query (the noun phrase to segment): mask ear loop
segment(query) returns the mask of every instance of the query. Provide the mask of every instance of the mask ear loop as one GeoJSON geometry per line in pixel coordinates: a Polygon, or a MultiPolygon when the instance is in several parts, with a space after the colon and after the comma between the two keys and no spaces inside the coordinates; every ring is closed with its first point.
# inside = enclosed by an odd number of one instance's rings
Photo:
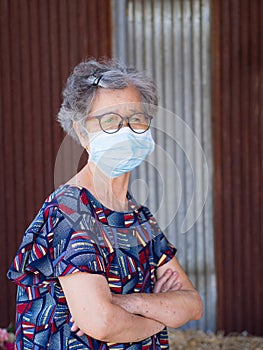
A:
{"type": "MultiPolygon", "coordinates": [[[[84,126],[80,125],[77,126],[77,127],[79,131],[82,135],[84,138],[84,134],[85,135],[89,137],[89,134],[87,130],[84,126]]],[[[88,152],[89,155],[88,146],[88,145],[82,147],[88,152]]]]}
{"type": "MultiPolygon", "coordinates": [[[[87,128],[83,128],[83,130],[87,137],[88,136],[89,138],[89,134],[87,130],[85,129],[87,128]]],[[[88,150],[89,144],[85,146],[84,147],[84,148],[87,152],[89,155],[90,151],[88,150]]]]}

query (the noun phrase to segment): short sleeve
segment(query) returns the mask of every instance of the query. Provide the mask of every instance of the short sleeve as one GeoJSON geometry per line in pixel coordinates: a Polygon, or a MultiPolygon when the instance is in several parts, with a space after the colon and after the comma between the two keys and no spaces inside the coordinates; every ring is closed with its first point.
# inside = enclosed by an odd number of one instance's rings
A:
{"type": "Polygon", "coordinates": [[[56,232],[52,245],[54,258],[53,263],[55,277],[64,276],[76,272],[85,272],[101,274],[106,276],[106,272],[105,261],[102,249],[96,241],[96,236],[87,226],[85,229],[81,228],[78,222],[71,222],[65,216],[56,232]]]}
{"type": "Polygon", "coordinates": [[[27,286],[36,286],[40,287],[57,281],[57,277],[80,271],[105,275],[105,265],[102,253],[96,243],[92,233],[87,228],[83,229],[79,228],[77,223],[69,220],[63,212],[62,213],[56,205],[48,206],[41,210],[26,231],[20,246],[9,270],[7,276],[10,280],[20,285],[27,286]]]}
{"type": "Polygon", "coordinates": [[[166,237],[163,232],[160,231],[159,233],[154,239],[153,245],[155,264],[156,262],[157,267],[159,267],[165,264],[172,259],[175,255],[177,251],[177,249],[170,243],[166,237]]]}

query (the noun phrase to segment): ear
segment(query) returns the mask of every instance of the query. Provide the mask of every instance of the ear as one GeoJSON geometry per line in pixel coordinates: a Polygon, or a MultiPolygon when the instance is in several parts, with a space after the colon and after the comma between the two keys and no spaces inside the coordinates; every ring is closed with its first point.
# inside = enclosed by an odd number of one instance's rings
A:
{"type": "Polygon", "coordinates": [[[81,127],[77,121],[73,121],[73,127],[78,137],[81,144],[84,148],[88,148],[86,147],[89,146],[89,139],[87,131],[86,131],[82,128],[81,127]]]}

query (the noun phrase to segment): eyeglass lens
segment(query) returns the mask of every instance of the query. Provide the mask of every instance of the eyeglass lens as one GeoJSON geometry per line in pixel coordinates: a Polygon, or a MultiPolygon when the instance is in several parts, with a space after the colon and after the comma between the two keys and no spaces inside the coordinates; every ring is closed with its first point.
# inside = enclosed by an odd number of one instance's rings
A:
{"type": "MultiPolygon", "coordinates": [[[[118,131],[122,125],[123,119],[121,116],[113,113],[103,115],[100,119],[100,125],[103,131],[107,132],[108,133],[114,133],[118,131]]],[[[138,133],[142,133],[146,131],[149,127],[150,123],[150,118],[146,115],[143,113],[136,113],[128,118],[129,124],[132,129],[133,130],[138,133]]]]}

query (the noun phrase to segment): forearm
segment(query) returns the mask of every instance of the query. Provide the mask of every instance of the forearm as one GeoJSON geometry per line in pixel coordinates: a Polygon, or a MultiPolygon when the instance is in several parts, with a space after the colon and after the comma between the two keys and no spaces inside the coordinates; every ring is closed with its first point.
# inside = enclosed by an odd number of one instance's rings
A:
{"type": "Polygon", "coordinates": [[[112,304],[107,318],[108,320],[106,328],[107,330],[102,340],[106,342],[126,343],[127,342],[137,342],[145,339],[153,335],[158,333],[164,329],[164,325],[157,321],[140,315],[136,315],[128,312],[123,308],[117,305],[112,304]]]}
{"type": "Polygon", "coordinates": [[[147,317],[162,323],[169,327],[175,328],[180,326],[193,319],[198,319],[201,317],[202,309],[202,303],[198,293],[193,290],[181,290],[179,291],[170,291],[163,293],[136,293],[124,295],[113,295],[113,302],[122,307],[129,312],[147,317]]]}

